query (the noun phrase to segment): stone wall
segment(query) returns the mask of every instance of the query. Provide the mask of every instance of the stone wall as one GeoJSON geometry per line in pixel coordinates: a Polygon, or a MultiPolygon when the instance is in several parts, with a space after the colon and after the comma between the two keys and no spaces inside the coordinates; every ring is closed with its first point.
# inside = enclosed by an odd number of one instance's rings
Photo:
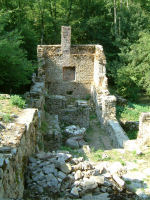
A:
{"type": "MultiPolygon", "coordinates": [[[[88,121],[86,116],[85,119],[79,111],[79,108],[72,106],[67,107],[65,101],[57,103],[54,103],[52,98],[50,98],[50,95],[58,95],[65,96],[66,99],[71,98],[85,98],[91,93],[96,106],[96,112],[99,119],[109,133],[115,146],[118,147],[123,147],[124,140],[128,140],[128,139],[116,118],[116,97],[109,95],[107,79],[106,74],[106,60],[103,49],[102,45],[71,45],[71,31],[70,27],[62,27],[61,38],[61,45],[39,45],[37,50],[38,52],[38,58],[39,60],[43,59],[45,63],[43,69],[45,76],[45,85],[48,91],[48,95],[47,97],[46,104],[48,104],[48,110],[53,113],[53,109],[55,114],[61,113],[59,116],[61,121],[68,122],[68,121],[81,124],[81,121],[88,121]],[[60,109],[60,104],[63,105],[63,109],[60,109]]],[[[82,112],[85,117],[88,111],[84,108],[82,112]]],[[[87,126],[89,123],[82,123],[87,126]]]]}
{"type": "Polygon", "coordinates": [[[38,54],[39,58],[45,57],[46,69],[45,68],[46,79],[46,86],[48,90],[49,94],[61,95],[74,97],[77,98],[86,97],[91,91],[91,85],[93,81],[94,67],[94,55],[92,51],[91,53],[91,49],[94,49],[94,46],[90,45],[81,46],[77,46],[71,47],[71,54],[67,57],[62,54],[61,51],[61,46],[49,45],[41,45],[43,46],[38,46],[38,54]],[[63,79],[64,75],[62,74],[66,71],[62,70],[68,68],[75,68],[75,80],[68,80],[68,81],[63,79]],[[74,52],[77,51],[77,53],[74,52]]]}
{"type": "Polygon", "coordinates": [[[59,117],[61,123],[65,123],[67,125],[80,125],[78,126],[88,128],[89,126],[89,107],[86,101],[78,100],[75,103],[75,105],[68,105],[67,108],[62,109],[60,114],[59,117]]]}
{"type": "Polygon", "coordinates": [[[70,125],[75,124],[73,125],[78,125],[81,127],[89,128],[89,107],[86,100],[78,100],[71,102],[73,103],[68,103],[66,98],[65,96],[57,95],[50,95],[46,97],[46,111],[51,114],[57,114],[59,118],[59,121],[63,124],[70,125]]]}
{"type": "Polygon", "coordinates": [[[128,140],[128,138],[116,118],[116,97],[112,95],[109,95],[107,79],[106,74],[106,69],[105,67],[106,61],[103,50],[103,47],[99,45],[96,45],[96,49],[94,61],[94,82],[92,86],[92,95],[94,103],[95,103],[97,116],[100,122],[104,127],[109,134],[112,141],[113,146],[117,148],[123,147],[124,143],[124,142],[128,140]]]}
{"type": "Polygon", "coordinates": [[[77,98],[85,98],[91,91],[91,86],[93,81],[94,73],[94,63],[95,45],[71,45],[71,27],[64,27],[63,25],[61,33],[61,45],[39,45],[37,49],[38,60],[44,59],[45,65],[43,68],[44,73],[46,76],[45,82],[49,94],[60,95],[77,98]]]}
{"type": "Polygon", "coordinates": [[[139,122],[139,129],[138,138],[136,139],[140,140],[143,145],[145,145],[149,146],[150,144],[150,113],[143,113],[140,115],[139,122]]]}
{"type": "Polygon", "coordinates": [[[0,199],[11,198],[17,199],[18,198],[22,198],[24,190],[24,173],[27,165],[28,159],[28,157],[32,155],[35,151],[37,146],[38,146],[38,113],[36,109],[25,109],[14,124],[11,124],[11,128],[5,131],[2,138],[1,137],[0,148],[0,199]]]}

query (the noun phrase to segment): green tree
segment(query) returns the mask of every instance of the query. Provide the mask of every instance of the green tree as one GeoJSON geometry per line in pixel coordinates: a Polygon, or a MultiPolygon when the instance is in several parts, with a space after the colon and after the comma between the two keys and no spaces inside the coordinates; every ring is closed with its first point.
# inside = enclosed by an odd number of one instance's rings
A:
{"type": "Polygon", "coordinates": [[[121,67],[118,71],[117,84],[119,93],[120,93],[124,96],[133,98],[137,98],[138,92],[142,90],[142,91],[146,92],[146,94],[150,95],[150,54],[149,56],[150,48],[150,33],[148,32],[141,32],[139,35],[139,39],[137,42],[130,46],[130,50],[126,55],[126,57],[128,61],[128,65],[126,66],[121,67]]]}
{"type": "Polygon", "coordinates": [[[8,14],[10,13],[4,14],[1,11],[0,16],[0,22],[1,26],[0,31],[0,72],[1,70],[0,77],[0,84],[1,92],[8,92],[6,93],[14,92],[18,92],[22,91],[23,92],[25,91],[25,87],[30,84],[30,78],[33,72],[33,68],[34,68],[31,62],[27,60],[27,55],[25,51],[20,46],[24,43],[20,34],[17,30],[9,31],[11,32],[6,31],[10,15],[8,14]]]}

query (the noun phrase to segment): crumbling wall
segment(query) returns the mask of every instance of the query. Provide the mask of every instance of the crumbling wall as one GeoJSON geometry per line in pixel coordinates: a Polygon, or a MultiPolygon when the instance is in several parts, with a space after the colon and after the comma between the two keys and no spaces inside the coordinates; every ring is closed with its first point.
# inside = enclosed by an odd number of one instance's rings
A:
{"type": "Polygon", "coordinates": [[[16,198],[21,198],[23,197],[24,187],[24,173],[27,166],[28,158],[30,156],[34,153],[38,145],[38,114],[36,109],[25,109],[21,115],[18,119],[17,122],[11,125],[11,132],[10,130],[6,130],[1,139],[0,152],[0,199],[11,198],[18,199],[16,198]]]}
{"type": "Polygon", "coordinates": [[[45,68],[44,68],[46,76],[45,82],[49,94],[60,95],[72,97],[77,98],[85,98],[91,91],[91,85],[93,81],[94,67],[94,61],[95,45],[71,45],[71,27],[62,27],[61,36],[61,45],[39,45],[37,49],[38,53],[38,59],[45,59],[45,68]]]}
{"type": "Polygon", "coordinates": [[[43,46],[38,46],[38,51],[42,52],[42,54],[38,53],[39,56],[45,58],[46,67],[45,71],[46,77],[46,85],[49,94],[60,95],[69,96],[77,98],[85,98],[91,91],[91,85],[93,81],[94,63],[94,54],[91,53],[91,46],[94,50],[94,46],[90,45],[85,46],[81,47],[80,46],[78,50],[78,46],[72,47],[71,52],[73,52],[77,49],[77,53],[71,54],[67,58],[69,60],[66,60],[66,56],[64,58],[64,54],[61,53],[61,48],[57,49],[58,46],[50,45],[44,46],[46,45],[41,45],[43,46]],[[63,79],[65,71],[63,69],[68,67],[73,68],[75,68],[75,80],[65,80],[63,79]],[[87,53],[83,52],[83,51],[86,47],[87,51],[87,53]],[[89,51],[88,53],[88,49],[89,47],[89,51]],[[81,48],[81,53],[80,51],[81,48]]]}
{"type": "Polygon", "coordinates": [[[80,98],[85,98],[91,93],[96,106],[96,112],[100,122],[103,124],[110,135],[115,147],[123,147],[123,143],[128,139],[116,118],[116,97],[109,95],[107,79],[106,74],[106,60],[103,49],[102,45],[71,45],[71,27],[62,27],[61,38],[61,45],[38,45],[38,60],[43,59],[45,62],[43,69],[45,76],[45,86],[48,91],[48,96],[46,101],[49,106],[49,112],[55,109],[55,105],[57,112],[62,114],[58,116],[63,120],[73,119],[74,122],[79,121],[85,121],[81,114],[80,115],[80,120],[75,120],[75,118],[79,119],[79,115],[74,115],[71,113],[81,113],[74,106],[69,108],[65,106],[63,109],[64,112],[60,112],[60,108],[57,109],[58,105],[51,102],[53,102],[52,98],[50,101],[49,95],[61,95],[67,97],[79,99],[80,98]]]}
{"type": "Polygon", "coordinates": [[[129,140],[124,131],[116,118],[116,97],[112,95],[109,94],[107,81],[105,63],[106,65],[106,60],[103,51],[103,47],[99,45],[96,45],[96,49],[94,61],[94,83],[92,87],[92,94],[93,100],[96,106],[96,112],[100,122],[105,128],[106,130],[109,134],[112,141],[113,146],[117,148],[123,147],[125,141],[129,140]]]}
{"type": "Polygon", "coordinates": [[[89,107],[86,100],[77,100],[71,104],[68,104],[67,106],[67,100],[65,96],[57,95],[50,95],[46,97],[46,111],[51,114],[57,114],[59,118],[59,121],[63,124],[70,125],[75,124],[73,125],[78,125],[81,127],[89,128],[89,107]]]}
{"type": "Polygon", "coordinates": [[[150,146],[150,113],[141,113],[139,120],[139,131],[137,140],[140,140],[143,145],[145,145],[150,146]]]}

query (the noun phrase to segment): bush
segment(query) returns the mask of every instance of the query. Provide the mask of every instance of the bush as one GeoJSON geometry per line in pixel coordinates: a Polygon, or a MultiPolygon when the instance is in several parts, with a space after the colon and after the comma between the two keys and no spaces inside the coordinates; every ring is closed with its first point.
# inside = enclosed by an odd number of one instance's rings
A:
{"type": "Polygon", "coordinates": [[[18,95],[13,95],[13,97],[12,95],[10,99],[12,104],[19,107],[20,108],[24,108],[25,106],[25,101],[26,100],[22,99],[23,98],[18,95]]]}
{"type": "Polygon", "coordinates": [[[11,114],[3,114],[2,117],[2,121],[6,123],[10,122],[12,119],[10,115],[11,114]]]}

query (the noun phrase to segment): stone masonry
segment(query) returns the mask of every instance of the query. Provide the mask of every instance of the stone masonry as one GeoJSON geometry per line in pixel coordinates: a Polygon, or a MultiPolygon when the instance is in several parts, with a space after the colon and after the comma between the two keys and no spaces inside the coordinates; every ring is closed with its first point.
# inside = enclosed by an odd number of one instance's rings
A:
{"type": "Polygon", "coordinates": [[[142,144],[149,146],[150,144],[150,113],[143,113],[140,115],[139,124],[139,132],[138,137],[137,139],[141,141],[142,144]]]}
{"type": "Polygon", "coordinates": [[[1,200],[6,199],[15,198],[13,199],[22,198],[24,190],[24,175],[28,162],[28,158],[35,152],[38,147],[38,137],[39,139],[38,132],[38,116],[37,109],[25,109],[16,121],[15,123],[11,123],[8,127],[1,132],[0,153],[0,198],[1,200]]]}
{"type": "MultiPolygon", "coordinates": [[[[105,128],[109,134],[115,147],[123,147],[124,141],[127,141],[128,139],[116,118],[116,111],[115,107],[116,103],[116,98],[109,95],[107,79],[106,74],[106,60],[103,49],[102,45],[71,45],[71,27],[62,26],[61,35],[61,45],[39,45],[37,49],[38,57],[39,62],[45,62],[41,69],[39,70],[43,72],[38,74],[39,76],[44,74],[45,80],[45,88],[47,91],[46,104],[48,112],[56,111],[53,113],[59,115],[59,119],[68,123],[68,120],[73,119],[72,121],[76,122],[75,117],[79,122],[84,119],[88,121],[88,111],[82,108],[83,112],[78,112],[79,106],[78,108],[73,105],[65,106],[65,102],[67,103],[68,99],[85,99],[91,95],[96,106],[96,112],[100,122],[105,128]],[[62,103],[64,108],[58,108],[62,103]],[[73,114],[77,112],[82,114],[75,115],[73,114]],[[53,98],[58,97],[60,98],[53,98]]],[[[84,126],[88,127],[88,123],[84,126]]]]}

